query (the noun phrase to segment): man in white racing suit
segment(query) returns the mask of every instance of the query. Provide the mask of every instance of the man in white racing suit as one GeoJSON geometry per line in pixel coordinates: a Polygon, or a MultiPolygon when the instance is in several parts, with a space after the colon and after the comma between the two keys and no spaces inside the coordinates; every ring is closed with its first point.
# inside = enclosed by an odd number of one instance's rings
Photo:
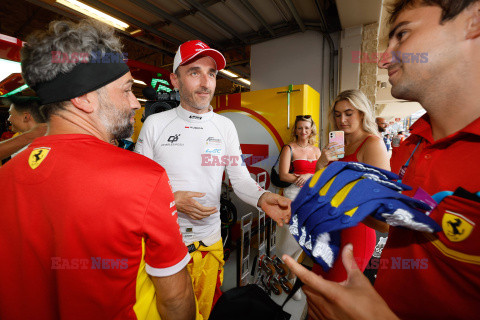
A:
{"type": "Polygon", "coordinates": [[[149,116],[142,127],[135,151],[152,159],[164,167],[170,179],[178,212],[178,219],[184,242],[193,256],[188,268],[191,274],[198,306],[197,319],[208,319],[212,307],[221,293],[219,288],[223,280],[223,247],[221,239],[219,210],[222,176],[226,169],[235,192],[241,200],[251,205],[260,207],[281,226],[290,219],[290,200],[279,195],[264,191],[251,177],[242,159],[238,135],[233,123],[230,119],[214,113],[210,105],[215,89],[217,71],[223,69],[226,63],[222,54],[200,41],[194,40],[182,44],[176,53],[171,81],[180,94],[180,106],[174,109],[149,116]]]}

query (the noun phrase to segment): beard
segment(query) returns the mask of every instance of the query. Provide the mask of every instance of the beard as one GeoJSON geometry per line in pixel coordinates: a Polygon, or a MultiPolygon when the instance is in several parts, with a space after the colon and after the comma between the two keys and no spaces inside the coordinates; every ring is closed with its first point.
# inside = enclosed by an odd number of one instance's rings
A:
{"type": "Polygon", "coordinates": [[[381,134],[382,133],[386,131],[386,128],[378,126],[378,130],[381,134]]]}
{"type": "Polygon", "coordinates": [[[108,99],[101,94],[99,94],[99,100],[100,106],[98,115],[99,115],[100,120],[104,126],[107,133],[111,135],[112,139],[119,140],[129,138],[133,133],[134,129],[133,125],[130,121],[131,117],[135,115],[135,111],[130,109],[129,107],[121,108],[117,107],[113,104],[108,102],[108,99]]]}

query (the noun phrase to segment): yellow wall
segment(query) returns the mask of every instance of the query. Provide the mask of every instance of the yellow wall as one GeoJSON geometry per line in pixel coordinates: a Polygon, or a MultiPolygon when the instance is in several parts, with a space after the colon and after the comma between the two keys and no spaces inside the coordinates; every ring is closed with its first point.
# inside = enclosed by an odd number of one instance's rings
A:
{"type": "MultiPolygon", "coordinates": [[[[241,107],[247,108],[255,111],[267,119],[275,128],[283,140],[283,143],[288,143],[290,140],[291,129],[295,121],[296,115],[311,115],[317,126],[318,132],[320,107],[320,94],[308,85],[294,85],[292,90],[301,90],[290,93],[290,129],[287,128],[287,93],[277,93],[289,90],[288,86],[276,88],[241,93],[241,107]]],[[[211,102],[214,109],[217,108],[216,103],[219,99],[215,99],[211,102]]],[[[229,104],[227,95],[227,108],[229,104]]]]}
{"type": "Polygon", "coordinates": [[[143,124],[141,121],[144,111],[145,108],[143,107],[139,108],[141,109],[136,110],[135,118],[134,131],[132,138],[133,142],[136,143],[141,129],[143,125],[143,124]]]}

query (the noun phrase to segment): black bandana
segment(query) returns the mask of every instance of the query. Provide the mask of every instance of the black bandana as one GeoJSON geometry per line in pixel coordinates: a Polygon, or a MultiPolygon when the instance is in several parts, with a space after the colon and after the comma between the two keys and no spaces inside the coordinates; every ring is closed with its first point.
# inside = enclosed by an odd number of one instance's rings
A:
{"type": "Polygon", "coordinates": [[[41,104],[47,104],[69,100],[73,98],[78,97],[98,89],[116,80],[126,74],[129,70],[127,64],[122,61],[115,63],[103,63],[97,60],[96,62],[80,63],[73,68],[69,73],[61,73],[55,78],[47,82],[39,83],[31,89],[35,90],[41,101],[41,104]]]}

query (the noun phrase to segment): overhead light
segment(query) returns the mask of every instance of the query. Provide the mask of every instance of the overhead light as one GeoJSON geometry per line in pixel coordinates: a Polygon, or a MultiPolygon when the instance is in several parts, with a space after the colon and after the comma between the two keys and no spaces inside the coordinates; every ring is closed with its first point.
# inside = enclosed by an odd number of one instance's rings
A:
{"type": "Polygon", "coordinates": [[[75,0],[56,0],[56,3],[58,3],[74,10],[83,14],[91,17],[124,31],[129,27],[129,25],[109,15],[98,10],[79,1],[75,0]]]}
{"type": "Polygon", "coordinates": [[[140,29],[136,29],[138,30],[135,30],[131,32],[130,31],[130,35],[135,35],[142,32],[144,30],[140,29]]]}
{"type": "Polygon", "coordinates": [[[238,78],[237,80],[250,86],[251,84],[252,83],[248,80],[243,78],[238,78]]]}
{"type": "Polygon", "coordinates": [[[139,101],[144,102],[149,101],[147,99],[139,98],[136,99],[139,101]]]}
{"type": "Polygon", "coordinates": [[[140,80],[134,79],[133,82],[138,84],[145,85],[146,87],[146,83],[140,80]]]}
{"type": "Polygon", "coordinates": [[[16,89],[3,95],[0,95],[0,97],[4,98],[5,97],[11,96],[28,88],[28,86],[29,85],[25,84],[16,89]]]}
{"type": "Polygon", "coordinates": [[[0,59],[0,82],[1,82],[9,76],[14,73],[21,73],[21,66],[20,62],[13,61],[4,59],[0,59]]]}
{"type": "Polygon", "coordinates": [[[223,69],[219,71],[221,73],[233,78],[237,78],[240,76],[232,72],[225,69],[223,69]]]}

